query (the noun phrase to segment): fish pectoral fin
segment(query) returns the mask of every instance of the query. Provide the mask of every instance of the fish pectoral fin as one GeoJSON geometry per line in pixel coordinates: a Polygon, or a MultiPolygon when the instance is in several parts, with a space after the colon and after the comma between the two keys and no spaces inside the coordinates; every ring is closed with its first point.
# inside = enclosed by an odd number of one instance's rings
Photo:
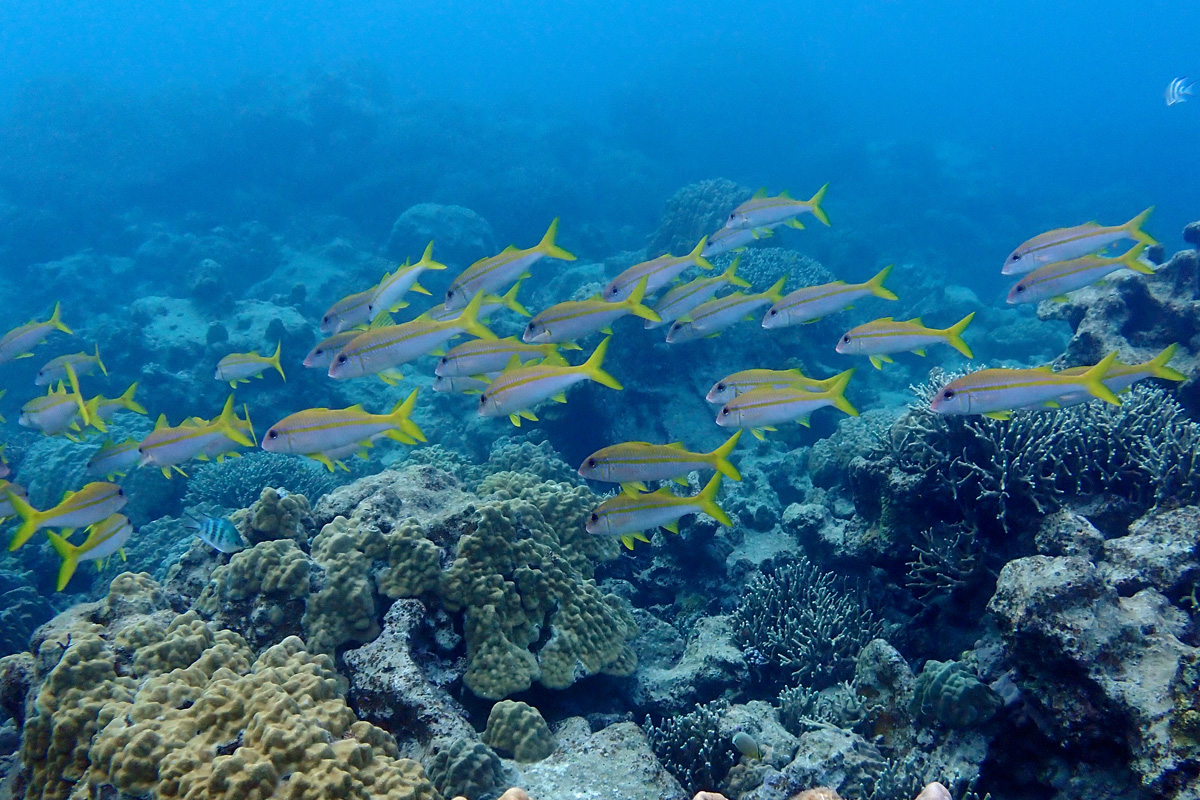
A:
{"type": "Polygon", "coordinates": [[[1006,410],[1002,411],[985,412],[983,416],[993,419],[1000,420],[1006,420],[1011,419],[1013,412],[1010,410],[1006,410]]]}
{"type": "Polygon", "coordinates": [[[1069,296],[1065,295],[1058,295],[1051,298],[1050,297],[1051,301],[1061,303],[1069,301],[1069,296]]]}
{"type": "Polygon", "coordinates": [[[798,220],[793,218],[784,223],[788,227],[802,230],[806,227],[798,220]]]}
{"type": "Polygon", "coordinates": [[[510,414],[509,418],[512,424],[516,427],[521,427],[521,417],[517,414],[510,414]]]}
{"type": "Polygon", "coordinates": [[[720,336],[722,332],[714,332],[716,333],[709,334],[703,338],[716,338],[720,336]]]}
{"type": "Polygon", "coordinates": [[[766,441],[766,438],[763,432],[763,429],[757,428],[750,428],[751,432],[754,437],[761,441],[766,441]]]}
{"type": "MultiPolygon", "coordinates": [[[[1043,406],[1047,408],[1056,409],[1061,407],[1059,403],[1053,400],[1050,400],[1043,403],[1043,406]]],[[[1128,391],[1128,389],[1125,390],[1128,391]]]]}
{"type": "Polygon", "coordinates": [[[678,520],[676,520],[665,524],[664,523],[661,527],[675,534],[679,534],[679,524],[678,520]]]}
{"type": "MultiPolygon", "coordinates": [[[[885,361],[885,357],[878,355],[870,355],[869,358],[871,364],[877,369],[882,369],[882,366],[885,361]]],[[[887,361],[891,361],[891,359],[886,359],[887,361]]]]}
{"type": "Polygon", "coordinates": [[[607,326],[600,329],[600,333],[607,335],[612,335],[613,332],[611,326],[607,326]]]}
{"type": "Polygon", "coordinates": [[[567,399],[564,392],[559,392],[559,393],[552,395],[550,399],[554,401],[560,403],[566,403],[567,399]]]}
{"type": "Polygon", "coordinates": [[[625,482],[620,484],[621,488],[625,494],[635,496],[639,492],[644,492],[648,490],[645,484],[640,481],[635,481],[633,482],[625,482]]]}
{"type": "Polygon", "coordinates": [[[795,420],[801,425],[807,427],[811,427],[810,418],[807,416],[795,420]]]}
{"type": "Polygon", "coordinates": [[[680,476],[682,477],[678,477],[671,479],[676,483],[686,487],[689,486],[688,480],[684,477],[680,476]]]}
{"type": "Polygon", "coordinates": [[[326,455],[322,453],[318,453],[314,454],[309,454],[309,458],[325,466],[328,471],[333,472],[335,469],[334,462],[326,455]]]}
{"type": "Polygon", "coordinates": [[[634,536],[630,534],[625,534],[620,537],[620,540],[624,546],[628,549],[632,551],[634,547],[634,536]]]}
{"type": "Polygon", "coordinates": [[[916,349],[912,351],[915,354],[922,357],[926,356],[926,351],[922,348],[920,349],[916,349]]]}

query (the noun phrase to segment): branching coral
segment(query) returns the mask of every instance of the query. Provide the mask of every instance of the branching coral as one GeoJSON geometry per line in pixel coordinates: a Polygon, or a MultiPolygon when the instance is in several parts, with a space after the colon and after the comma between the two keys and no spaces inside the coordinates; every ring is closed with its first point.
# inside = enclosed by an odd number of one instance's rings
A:
{"type": "Polygon", "coordinates": [[[723,701],[698,706],[689,713],[663,719],[656,724],[648,716],[642,727],[653,750],[663,765],[690,792],[716,789],[737,761],[737,752],[729,738],[720,734],[720,718],[729,705],[723,701]]]}
{"type": "Polygon", "coordinates": [[[956,592],[972,585],[975,579],[986,571],[983,547],[977,534],[963,526],[936,525],[922,534],[922,543],[913,545],[915,556],[908,564],[906,586],[923,602],[930,603],[950,597],[956,592]]]}
{"type": "Polygon", "coordinates": [[[263,488],[285,489],[290,493],[303,495],[314,503],[323,495],[338,485],[337,478],[315,462],[274,453],[253,452],[240,457],[202,465],[192,473],[184,500],[184,506],[196,506],[213,503],[228,509],[246,508],[259,498],[263,488]]]}

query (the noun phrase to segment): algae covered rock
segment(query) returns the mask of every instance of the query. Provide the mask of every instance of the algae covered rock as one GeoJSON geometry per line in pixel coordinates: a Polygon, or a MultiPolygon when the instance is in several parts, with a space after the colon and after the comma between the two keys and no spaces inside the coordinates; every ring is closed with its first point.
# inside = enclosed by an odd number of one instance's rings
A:
{"type": "Polygon", "coordinates": [[[519,762],[532,762],[539,761],[549,756],[555,749],[554,738],[545,720],[537,709],[523,702],[503,700],[492,707],[482,739],[484,743],[501,753],[511,754],[512,758],[519,762]]]}

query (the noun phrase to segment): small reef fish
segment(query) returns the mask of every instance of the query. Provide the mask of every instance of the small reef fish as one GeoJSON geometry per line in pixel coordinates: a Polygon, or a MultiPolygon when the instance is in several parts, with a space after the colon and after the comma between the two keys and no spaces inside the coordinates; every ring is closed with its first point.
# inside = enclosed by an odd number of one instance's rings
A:
{"type": "Polygon", "coordinates": [[[86,473],[93,477],[103,477],[109,481],[125,474],[136,467],[140,457],[138,450],[139,442],[133,439],[128,439],[122,442],[105,441],[103,445],[91,456],[86,465],[86,473]]]}
{"type": "Polygon", "coordinates": [[[446,265],[432,259],[433,244],[432,240],[427,246],[420,260],[415,264],[402,266],[384,276],[374,289],[368,307],[369,319],[382,312],[397,310],[404,295],[410,291],[428,295],[429,291],[417,282],[421,274],[428,270],[434,271],[447,269],[446,265]]]}
{"type": "Polygon", "coordinates": [[[644,442],[627,442],[600,449],[587,457],[578,469],[578,474],[587,479],[619,484],[628,492],[646,490],[645,482],[672,480],[687,486],[685,475],[694,470],[713,469],[737,482],[741,480],[740,472],[727,460],[742,434],[737,430],[723,445],[708,453],[688,452],[681,443],[660,445],[644,442]]]}
{"type": "Polygon", "coordinates": [[[323,340],[313,347],[303,360],[303,365],[307,368],[323,369],[327,370],[340,350],[352,340],[364,331],[358,330],[350,330],[337,333],[323,340]]]}
{"type": "Polygon", "coordinates": [[[841,280],[817,286],[801,288],[786,295],[768,310],[762,321],[762,327],[772,329],[810,322],[833,313],[852,307],[853,303],[860,298],[872,296],[890,300],[898,300],[897,296],[882,285],[892,270],[892,265],[888,265],[868,281],[860,284],[847,284],[841,280]]]}
{"type": "Polygon", "coordinates": [[[33,348],[44,342],[48,335],[55,331],[59,331],[69,334],[74,332],[61,321],[60,312],[61,303],[56,303],[50,318],[45,321],[33,320],[11,330],[0,338],[0,364],[7,363],[20,358],[31,357],[33,348]]]}
{"type": "Polygon", "coordinates": [[[501,372],[484,373],[476,376],[437,376],[432,384],[433,391],[440,393],[482,393],[501,372]]]}
{"type": "Polygon", "coordinates": [[[762,760],[763,754],[754,738],[749,734],[743,731],[740,731],[733,736],[732,741],[733,746],[743,755],[752,760],[762,760]]]}
{"type": "MultiPolygon", "coordinates": [[[[518,292],[525,279],[521,278],[503,295],[485,294],[477,318],[480,322],[487,322],[494,313],[503,308],[511,311],[521,316],[528,317],[533,316],[517,299],[518,292]]],[[[426,313],[430,318],[439,321],[443,321],[455,318],[460,313],[458,309],[449,310],[442,306],[437,306],[426,313]]]]}
{"type": "Polygon", "coordinates": [[[539,243],[531,248],[519,249],[511,245],[499,254],[476,261],[455,278],[446,293],[444,305],[447,311],[465,307],[470,299],[480,292],[492,292],[510,284],[526,273],[533,264],[546,256],[566,261],[576,260],[574,255],[555,244],[559,221],[556,217],[539,243]]]}
{"type": "Polygon", "coordinates": [[[844,398],[844,391],[855,370],[851,369],[839,374],[826,391],[816,392],[797,386],[756,388],[739,395],[725,404],[718,413],[716,423],[723,427],[749,428],[755,437],[764,440],[763,431],[774,431],[776,424],[793,421],[808,425],[807,419],[817,409],[828,406],[832,406],[851,416],[859,416],[858,411],[844,398]]]}
{"type": "Polygon", "coordinates": [[[322,333],[332,335],[369,323],[373,316],[371,312],[371,305],[375,295],[375,288],[350,294],[334,303],[325,313],[322,317],[319,328],[322,333]]]}
{"type": "Polygon", "coordinates": [[[1120,401],[1109,387],[1103,382],[1116,361],[1117,353],[1113,352],[1096,365],[1087,368],[1081,373],[1070,375],[1044,368],[1010,369],[984,369],[953,380],[944,386],[932,399],[930,408],[934,413],[955,415],[978,414],[998,419],[1010,419],[1013,410],[1038,405],[1054,405],[1060,398],[1083,392],[1114,405],[1120,405],[1120,401]]]}
{"type": "Polygon", "coordinates": [[[51,390],[45,395],[33,398],[22,406],[18,424],[24,427],[36,429],[49,436],[65,434],[75,423],[79,416],[86,413],[84,401],[78,394],[67,391],[64,385],[60,382],[57,388],[51,390]]]}
{"type": "Polygon", "coordinates": [[[527,325],[522,336],[524,342],[534,344],[554,344],[574,341],[598,332],[611,334],[611,324],[616,320],[627,315],[633,315],[651,322],[661,321],[659,315],[643,303],[647,288],[648,277],[642,277],[626,299],[610,301],[599,299],[560,302],[537,314],[527,325]]]}
{"type": "Polygon", "coordinates": [[[1123,239],[1131,239],[1149,246],[1157,243],[1154,239],[1140,229],[1154,208],[1150,207],[1122,225],[1114,226],[1101,226],[1093,222],[1071,227],[1052,230],[1038,235],[1021,244],[1008,256],[1002,269],[1003,275],[1016,275],[1028,273],[1047,264],[1072,260],[1098,252],[1123,239]]]}
{"type": "Polygon", "coordinates": [[[210,422],[203,424],[203,420],[193,418],[178,426],[168,426],[165,416],[160,416],[153,431],[139,443],[140,465],[153,465],[158,467],[168,479],[173,471],[186,475],[178,465],[202,455],[215,439],[225,436],[245,447],[254,447],[254,442],[242,432],[249,422],[238,418],[233,408],[234,396],[230,394],[219,416],[210,422]]]}
{"type": "Polygon", "coordinates": [[[750,369],[734,373],[716,382],[706,395],[706,401],[711,404],[722,405],[741,394],[753,389],[767,387],[775,388],[792,387],[801,388],[816,392],[827,391],[838,379],[837,375],[831,378],[818,380],[805,377],[800,369],[779,370],[763,369],[750,369]]]}
{"type": "Polygon", "coordinates": [[[337,459],[328,457],[328,453],[351,447],[351,453],[359,448],[368,446],[373,438],[384,436],[410,445],[425,440],[424,434],[411,418],[418,391],[413,390],[406,399],[397,403],[389,414],[371,414],[358,405],[342,409],[315,408],[291,414],[270,427],[264,436],[260,447],[268,452],[302,455],[318,461],[332,471],[337,459]]]}
{"type": "Polygon", "coordinates": [[[727,252],[741,250],[758,240],[772,236],[773,232],[769,227],[740,229],[723,227],[708,237],[706,245],[700,254],[705,258],[710,258],[727,252]]]}
{"type": "Polygon", "coordinates": [[[616,390],[624,388],[619,382],[601,368],[611,337],[603,340],[588,359],[579,366],[548,364],[521,366],[515,355],[510,364],[479,397],[478,414],[487,417],[508,416],[513,424],[519,428],[521,418],[537,422],[537,418],[529,409],[546,399],[566,403],[565,390],[587,379],[616,390]]]}
{"type": "Polygon", "coordinates": [[[873,366],[880,370],[884,362],[892,362],[891,353],[913,352],[924,357],[926,347],[941,343],[948,344],[967,358],[973,358],[973,353],[961,336],[974,317],[973,311],[956,324],[946,329],[936,329],[925,327],[920,317],[905,321],[898,321],[887,317],[853,328],[842,336],[835,348],[838,353],[853,355],[868,355],[873,366]]]}
{"type": "Polygon", "coordinates": [[[66,365],[70,364],[74,369],[77,376],[93,374],[97,368],[107,377],[108,372],[100,357],[98,344],[93,355],[83,352],[56,357],[45,364],[38,372],[35,378],[35,385],[46,386],[68,379],[66,365]]]}
{"type": "Polygon", "coordinates": [[[761,307],[778,303],[783,297],[782,290],[787,278],[786,274],[764,292],[749,294],[738,292],[706,301],[695,308],[684,317],[673,323],[666,338],[667,343],[674,344],[717,335],[743,318],[752,319],[751,315],[761,307]]]}
{"type": "Polygon", "coordinates": [[[248,383],[251,377],[262,377],[262,373],[269,368],[273,368],[280,374],[282,379],[287,381],[281,363],[281,341],[272,356],[268,357],[260,355],[257,351],[246,353],[236,353],[225,356],[218,363],[214,376],[216,380],[228,381],[231,387],[235,387],[239,383],[248,383]]]}
{"type": "Polygon", "coordinates": [[[674,533],[679,533],[678,520],[688,514],[705,513],[727,527],[733,527],[733,522],[716,501],[722,477],[721,473],[716,473],[696,496],[684,497],[675,495],[665,488],[655,492],[634,494],[622,493],[603,502],[592,511],[584,526],[590,534],[619,537],[626,548],[633,550],[635,540],[649,542],[643,532],[662,527],[674,533]]]}
{"type": "Polygon", "coordinates": [[[691,252],[684,256],[662,255],[650,260],[636,264],[626,269],[611,281],[602,292],[602,297],[605,301],[616,302],[624,300],[632,294],[636,286],[644,279],[646,280],[645,294],[653,294],[668,284],[689,267],[694,265],[706,270],[712,270],[714,266],[701,255],[707,242],[707,237],[703,237],[691,252]]]}
{"type": "MultiPolygon", "coordinates": [[[[1144,379],[1153,378],[1178,382],[1186,380],[1186,376],[1167,365],[1178,351],[1179,344],[1171,344],[1153,358],[1140,364],[1126,365],[1118,360],[1113,363],[1103,380],[1104,385],[1117,394],[1127,391],[1132,385],[1144,379]]],[[[1066,407],[1088,401],[1092,398],[1086,391],[1062,396],[1055,401],[1058,407],[1066,407]]],[[[1062,370],[1059,374],[1066,376],[1077,376],[1085,373],[1089,367],[1075,367],[1062,370]]]]}
{"type": "Polygon", "coordinates": [[[558,344],[530,344],[522,342],[511,336],[500,339],[479,339],[466,342],[453,348],[440,358],[435,368],[435,375],[442,377],[464,377],[503,371],[515,355],[522,363],[558,354],[558,344]]]}
{"type": "Polygon", "coordinates": [[[138,382],[133,382],[122,395],[116,398],[108,398],[101,395],[97,395],[85,403],[90,423],[95,427],[95,421],[107,422],[113,418],[118,412],[123,410],[143,415],[147,414],[147,410],[134,400],[138,386],[138,382]]]}
{"type": "Polygon", "coordinates": [[[1064,299],[1068,293],[1101,281],[1112,273],[1125,269],[1144,274],[1154,274],[1155,270],[1139,259],[1147,246],[1139,243],[1124,254],[1108,258],[1089,256],[1048,264],[1026,274],[1012,289],[1006,298],[1009,304],[1033,303],[1048,299],[1064,299]]]}
{"type": "Polygon", "coordinates": [[[809,201],[794,200],[786,191],[777,196],[767,196],[765,189],[759,189],[752,198],[740,204],[730,215],[725,224],[726,228],[743,229],[793,223],[802,228],[795,218],[804,213],[810,213],[826,226],[830,225],[828,218],[820,206],[829,184],[824,184],[809,201]]]}
{"type": "Polygon", "coordinates": [[[1185,102],[1187,97],[1193,94],[1194,81],[1189,80],[1186,76],[1171,81],[1165,91],[1164,95],[1166,103],[1168,107],[1185,102]]]}
{"type": "Polygon", "coordinates": [[[483,293],[479,291],[457,317],[444,321],[437,321],[423,316],[408,322],[371,329],[354,338],[339,351],[328,369],[328,377],[339,380],[365,376],[389,370],[439,349],[446,342],[465,333],[481,338],[492,339],[498,338],[476,318],[483,299],[483,293]]]}
{"type": "Polygon", "coordinates": [[[0,480],[0,520],[16,516],[16,513],[8,496],[9,491],[22,499],[27,499],[28,493],[25,487],[19,485],[6,480],[0,480]]]}
{"type": "Polygon", "coordinates": [[[205,543],[219,552],[228,554],[244,549],[246,545],[236,526],[226,517],[196,516],[189,515],[189,519],[184,523],[186,527],[194,531],[195,535],[205,543]]]}
{"type": "Polygon", "coordinates": [[[705,278],[698,278],[690,282],[674,287],[666,292],[653,309],[660,316],[658,321],[646,319],[645,328],[650,329],[671,323],[685,316],[694,309],[714,297],[716,293],[727,286],[735,286],[743,288],[752,288],[749,283],[735,274],[740,263],[740,255],[734,259],[726,270],[719,275],[705,278]]]}
{"type": "Polygon", "coordinates": [[[56,586],[57,591],[63,591],[81,561],[97,561],[102,560],[121,550],[133,532],[133,526],[125,516],[120,514],[113,514],[90,526],[86,539],[78,546],[72,545],[62,536],[51,531],[47,533],[50,543],[62,560],[56,586]]]}
{"type": "MultiPolygon", "coordinates": [[[[40,529],[49,527],[73,530],[94,524],[121,510],[126,502],[126,496],[120,486],[107,482],[90,482],[76,492],[67,492],[59,503],[52,508],[40,511],[29,505],[27,501],[10,490],[6,493],[14,511],[22,520],[9,545],[9,550],[14,551],[19,548],[40,529]]],[[[69,535],[67,530],[62,535],[69,535]]]]}

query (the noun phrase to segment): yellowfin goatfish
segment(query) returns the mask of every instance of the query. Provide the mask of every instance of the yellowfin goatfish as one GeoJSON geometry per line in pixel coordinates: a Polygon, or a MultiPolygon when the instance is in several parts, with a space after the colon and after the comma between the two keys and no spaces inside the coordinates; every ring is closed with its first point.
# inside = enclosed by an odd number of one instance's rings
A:
{"type": "Polygon", "coordinates": [[[371,310],[371,304],[375,294],[375,288],[354,293],[346,296],[334,303],[323,315],[319,328],[322,333],[332,335],[357,327],[367,325],[373,317],[371,310]]]}
{"type": "Polygon", "coordinates": [[[225,436],[247,448],[255,445],[242,431],[248,422],[237,418],[233,405],[234,397],[230,394],[219,417],[206,424],[198,424],[199,420],[190,420],[179,426],[169,427],[164,416],[160,416],[153,431],[142,440],[139,446],[140,465],[151,464],[160,468],[165,477],[171,477],[172,470],[187,476],[178,465],[197,457],[219,437],[225,436]]]}
{"type": "Polygon", "coordinates": [[[47,533],[51,544],[62,560],[56,587],[57,591],[63,590],[76,570],[80,561],[97,561],[102,560],[121,550],[134,531],[129,519],[120,514],[113,514],[92,525],[84,542],[77,546],[71,544],[62,536],[51,531],[47,533]]]}
{"type": "Polygon", "coordinates": [[[245,542],[236,527],[227,517],[195,516],[189,513],[189,518],[184,526],[194,531],[196,536],[209,546],[222,553],[233,553],[245,548],[245,542]]]}
{"type": "Polygon", "coordinates": [[[436,350],[450,340],[465,333],[481,338],[496,339],[495,335],[476,318],[483,299],[483,293],[479,292],[456,318],[444,321],[436,321],[424,316],[408,322],[376,328],[364,332],[344,346],[334,359],[328,370],[329,377],[339,380],[364,376],[388,370],[436,350]]]}
{"type": "Polygon", "coordinates": [[[696,513],[707,514],[726,527],[733,527],[733,522],[726,513],[716,502],[722,476],[717,472],[697,495],[688,497],[675,496],[666,488],[647,494],[634,494],[622,493],[603,502],[588,516],[585,527],[590,534],[620,537],[625,546],[632,551],[635,540],[649,542],[642,532],[661,527],[678,534],[678,520],[685,515],[696,513]]]}
{"type": "Polygon", "coordinates": [[[501,372],[497,371],[473,376],[437,376],[432,385],[433,392],[441,393],[482,393],[501,372]]]}
{"type": "Polygon", "coordinates": [[[370,414],[358,405],[343,409],[314,408],[289,415],[269,428],[264,435],[261,445],[262,449],[269,452],[303,455],[318,461],[332,471],[336,460],[328,457],[326,453],[355,445],[366,446],[374,437],[385,436],[407,444],[425,441],[424,434],[411,418],[417,393],[415,389],[405,400],[398,402],[389,414],[370,414]]]}
{"type": "Polygon", "coordinates": [[[623,300],[611,302],[599,299],[561,302],[537,314],[529,323],[521,336],[526,343],[543,344],[570,342],[598,332],[611,334],[610,325],[617,319],[630,314],[652,322],[660,321],[659,316],[642,302],[645,296],[648,278],[644,277],[639,280],[632,293],[623,300]]]}
{"type": "Polygon", "coordinates": [[[38,530],[47,527],[74,529],[94,524],[119,511],[126,504],[126,497],[121,487],[109,482],[91,482],[76,492],[67,492],[59,503],[50,509],[40,511],[29,505],[27,501],[9,490],[8,497],[16,514],[21,517],[22,523],[15,533],[9,547],[10,552],[19,548],[38,530]]]}
{"type": "Polygon", "coordinates": [[[693,265],[709,271],[714,267],[701,254],[708,239],[704,236],[689,254],[683,256],[663,255],[653,259],[633,265],[622,272],[607,285],[602,293],[602,298],[610,303],[627,299],[642,280],[646,280],[645,294],[652,294],[668,284],[689,267],[693,265]]]}
{"type": "Polygon", "coordinates": [[[24,427],[36,429],[49,436],[59,435],[68,431],[86,407],[78,394],[68,392],[61,382],[57,388],[49,391],[47,395],[33,398],[22,406],[18,424],[24,427]]]}
{"type": "Polygon", "coordinates": [[[4,480],[0,480],[0,520],[15,516],[17,515],[8,496],[9,492],[22,499],[26,499],[28,495],[26,488],[17,484],[4,480]]]}
{"type": "Polygon", "coordinates": [[[447,266],[432,259],[433,242],[431,241],[427,246],[421,258],[416,264],[403,266],[384,276],[374,290],[368,307],[369,317],[373,317],[379,313],[396,309],[406,293],[410,291],[428,295],[429,291],[416,282],[423,272],[429,270],[446,270],[447,266]]]}
{"type": "Polygon", "coordinates": [[[304,359],[303,364],[306,368],[328,369],[339,351],[353,339],[364,331],[358,330],[348,330],[333,335],[323,340],[313,347],[304,359]]]}
{"type": "MultiPolygon", "coordinates": [[[[239,456],[235,451],[243,447],[240,441],[235,441],[223,432],[219,432],[210,438],[207,444],[196,457],[201,460],[214,459],[219,463],[227,457],[239,456]]],[[[233,418],[234,425],[239,432],[251,440],[251,446],[258,446],[252,423],[250,419],[247,405],[243,404],[244,419],[233,418]]],[[[194,417],[193,422],[201,426],[208,425],[208,421],[194,417]]]]}
{"type": "Polygon", "coordinates": [[[743,432],[737,431],[721,446],[709,453],[688,452],[680,443],[661,445],[643,442],[628,442],[603,448],[587,457],[578,470],[578,474],[587,479],[621,484],[624,489],[646,491],[645,481],[673,480],[686,485],[684,477],[693,470],[714,469],[735,481],[741,481],[741,473],[727,460],[743,432]]]}
{"type": "Polygon", "coordinates": [[[138,450],[139,442],[133,439],[128,439],[122,442],[107,441],[91,456],[86,466],[86,472],[89,476],[98,477],[103,477],[111,482],[115,477],[122,476],[136,467],[140,457],[138,450]]]}
{"type": "Polygon", "coordinates": [[[1009,419],[1012,410],[1043,404],[1053,407],[1060,398],[1082,392],[1115,405],[1120,405],[1119,399],[1103,382],[1116,360],[1117,353],[1113,352],[1100,362],[1080,373],[1069,375],[1046,368],[1012,369],[984,369],[951,381],[934,396],[930,408],[934,413],[959,415],[978,414],[999,419],[1009,419]]]}
{"type": "Polygon", "coordinates": [[[739,255],[722,274],[713,277],[699,278],[687,283],[674,287],[664,294],[654,308],[659,317],[658,321],[648,320],[644,323],[646,329],[656,328],[685,316],[699,305],[713,298],[718,291],[727,286],[736,286],[744,288],[751,288],[751,284],[735,275],[741,259],[739,255]]]}
{"type": "Polygon", "coordinates": [[[773,388],[794,387],[816,392],[826,391],[839,380],[839,376],[819,380],[805,377],[800,369],[779,370],[763,369],[751,369],[734,373],[716,382],[706,395],[706,401],[712,404],[721,405],[744,393],[757,388],[773,388]]]}
{"type": "Polygon", "coordinates": [[[447,291],[444,304],[447,311],[465,307],[470,299],[480,292],[492,292],[510,284],[526,273],[527,269],[545,256],[567,261],[576,260],[574,255],[555,244],[559,219],[555,218],[540,242],[532,248],[519,249],[511,245],[499,254],[476,261],[456,277],[447,291]]]}
{"type": "Polygon", "coordinates": [[[727,228],[746,229],[790,223],[802,213],[811,213],[827,227],[831,224],[820,206],[829,185],[825,183],[809,201],[799,201],[791,198],[786,191],[775,197],[767,196],[765,189],[759,189],[752,198],[739,205],[730,215],[725,225],[727,228]]]}
{"type": "Polygon", "coordinates": [[[96,420],[107,422],[120,411],[124,410],[143,415],[147,413],[145,408],[135,401],[134,397],[138,388],[138,383],[134,382],[118,398],[109,398],[99,395],[86,402],[89,422],[94,426],[96,420]]]}
{"type": "Polygon", "coordinates": [[[507,367],[515,355],[521,363],[545,358],[558,353],[558,344],[529,344],[521,342],[512,336],[501,339],[481,339],[469,341],[454,347],[441,358],[435,368],[435,375],[442,377],[471,376],[501,371],[507,367]]]}
{"type": "MultiPolygon", "coordinates": [[[[1103,380],[1104,385],[1115,393],[1126,391],[1134,384],[1149,377],[1178,382],[1186,380],[1186,376],[1167,365],[1177,352],[1179,344],[1171,344],[1149,361],[1139,364],[1127,365],[1115,360],[1103,380]]],[[[1086,391],[1062,396],[1055,401],[1060,408],[1084,402],[1092,398],[1086,391]]],[[[1075,376],[1084,374],[1089,367],[1072,367],[1057,373],[1066,376],[1075,376]]]]}
{"type": "Polygon", "coordinates": [[[1087,256],[1045,265],[1025,275],[1008,294],[1007,302],[1011,304],[1033,303],[1052,298],[1062,298],[1068,293],[1098,282],[1114,272],[1127,269],[1144,274],[1154,274],[1155,270],[1139,259],[1147,246],[1139,243],[1122,255],[1108,258],[1087,256]]]}
{"type": "Polygon", "coordinates": [[[281,343],[277,343],[276,349],[273,355],[269,357],[263,356],[256,351],[245,353],[236,353],[225,356],[218,363],[214,376],[216,380],[228,381],[231,387],[235,387],[239,383],[248,383],[250,377],[261,377],[262,372],[269,368],[273,368],[280,374],[282,379],[287,380],[281,365],[281,343]]]}
{"type": "Polygon", "coordinates": [[[1098,252],[1120,240],[1129,239],[1148,245],[1156,244],[1155,240],[1140,229],[1152,211],[1152,207],[1145,210],[1123,225],[1113,226],[1102,226],[1092,223],[1052,230],[1029,239],[1014,250],[1006,260],[1001,274],[1014,275],[1030,272],[1044,265],[1057,262],[1068,261],[1098,252]]]}
{"type": "Polygon", "coordinates": [[[858,411],[844,398],[844,390],[855,370],[851,369],[838,375],[826,391],[814,392],[800,386],[764,387],[751,390],[741,394],[726,403],[717,414],[716,423],[723,427],[749,428],[759,440],[764,438],[762,431],[773,431],[778,423],[795,421],[807,426],[807,418],[817,409],[828,406],[832,406],[851,416],[858,416],[858,411]]]}
{"type": "Polygon", "coordinates": [[[860,284],[849,284],[839,281],[812,287],[801,288],[786,295],[769,309],[762,321],[763,328],[772,329],[810,322],[850,307],[858,299],[871,296],[892,300],[898,299],[895,294],[882,285],[893,268],[890,264],[868,281],[860,284]]]}
{"type": "Polygon", "coordinates": [[[771,237],[773,233],[771,229],[763,227],[746,229],[722,228],[707,237],[707,242],[701,254],[704,258],[710,258],[727,252],[744,249],[749,245],[760,239],[771,237]]]}
{"type": "Polygon", "coordinates": [[[779,302],[782,298],[782,290],[788,276],[783,276],[766,291],[750,294],[739,292],[709,300],[696,307],[684,317],[673,323],[666,338],[667,342],[673,344],[694,340],[699,338],[717,336],[722,331],[751,314],[759,308],[779,302]]]}
{"type": "Polygon", "coordinates": [[[60,303],[56,303],[50,318],[45,321],[33,320],[11,330],[0,338],[0,365],[20,358],[31,357],[33,348],[44,342],[48,335],[56,330],[69,334],[74,332],[60,320],[60,303]]]}
{"type": "MultiPolygon", "coordinates": [[[[525,317],[531,317],[530,313],[517,299],[517,294],[525,279],[523,278],[516,283],[503,295],[485,294],[478,314],[477,319],[482,322],[487,322],[492,314],[503,308],[525,317]]],[[[425,313],[429,318],[440,321],[452,319],[460,313],[458,309],[449,310],[442,306],[438,306],[425,313]]]]}
{"type": "Polygon", "coordinates": [[[552,364],[520,366],[515,355],[508,368],[497,377],[479,399],[478,413],[485,417],[508,416],[514,425],[519,427],[521,417],[536,422],[537,418],[529,409],[547,398],[566,403],[565,390],[574,384],[590,380],[616,390],[623,388],[617,380],[600,368],[610,341],[610,337],[603,340],[584,364],[575,367],[552,364]]]}
{"type": "Polygon", "coordinates": [[[45,386],[67,379],[66,365],[70,364],[74,368],[76,375],[90,375],[98,368],[105,376],[109,373],[101,360],[97,344],[94,355],[83,352],[56,357],[44,365],[38,372],[35,378],[35,385],[45,386]]]}
{"type": "Polygon", "coordinates": [[[1165,91],[1164,95],[1166,103],[1168,107],[1185,102],[1187,97],[1192,95],[1195,82],[1190,80],[1186,77],[1173,79],[1165,91]]]}
{"type": "Polygon", "coordinates": [[[871,363],[880,370],[884,362],[891,362],[890,353],[913,352],[923,357],[925,348],[933,344],[946,343],[968,358],[973,358],[973,353],[961,336],[975,315],[973,311],[954,325],[946,329],[933,329],[924,326],[920,317],[903,322],[888,317],[855,327],[843,335],[836,346],[836,352],[844,354],[869,356],[871,363]]]}

